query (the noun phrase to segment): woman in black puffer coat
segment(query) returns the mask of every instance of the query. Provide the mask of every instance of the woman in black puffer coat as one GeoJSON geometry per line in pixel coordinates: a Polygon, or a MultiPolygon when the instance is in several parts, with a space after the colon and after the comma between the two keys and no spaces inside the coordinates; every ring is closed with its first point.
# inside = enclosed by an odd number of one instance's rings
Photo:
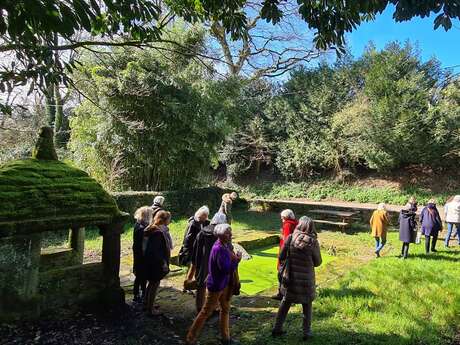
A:
{"type": "Polygon", "coordinates": [[[280,291],[283,296],[276,318],[275,324],[271,334],[275,337],[284,334],[282,328],[288,312],[293,303],[302,304],[303,310],[303,331],[304,339],[311,337],[312,303],[315,297],[315,267],[318,267],[322,261],[319,244],[313,222],[309,217],[304,216],[299,219],[299,222],[292,235],[288,237],[280,254],[279,259],[281,264],[284,269],[281,276],[281,287],[280,291]]]}

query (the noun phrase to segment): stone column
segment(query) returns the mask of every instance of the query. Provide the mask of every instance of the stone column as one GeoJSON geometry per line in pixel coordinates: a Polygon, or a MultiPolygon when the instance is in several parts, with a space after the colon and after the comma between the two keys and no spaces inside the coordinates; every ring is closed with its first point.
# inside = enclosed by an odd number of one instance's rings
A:
{"type": "Polygon", "coordinates": [[[115,223],[110,225],[100,227],[100,232],[103,237],[102,260],[104,272],[104,277],[106,288],[102,293],[102,297],[104,301],[108,306],[113,307],[124,305],[125,300],[124,291],[120,286],[119,272],[120,270],[120,254],[121,250],[120,235],[123,231],[123,227],[124,223],[115,223]]]}
{"type": "Polygon", "coordinates": [[[0,238],[0,320],[9,321],[17,319],[29,319],[38,317],[40,312],[39,307],[38,287],[41,243],[41,234],[31,234],[31,235],[0,238]]]}
{"type": "Polygon", "coordinates": [[[85,228],[72,228],[69,232],[69,240],[70,246],[73,250],[74,264],[82,264],[83,262],[84,252],[85,232],[85,228]]]}

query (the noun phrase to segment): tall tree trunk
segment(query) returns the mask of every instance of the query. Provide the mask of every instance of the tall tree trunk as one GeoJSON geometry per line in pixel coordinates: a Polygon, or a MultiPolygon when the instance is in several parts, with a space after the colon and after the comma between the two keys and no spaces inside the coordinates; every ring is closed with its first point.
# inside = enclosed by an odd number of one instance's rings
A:
{"type": "Polygon", "coordinates": [[[47,87],[47,88],[45,92],[45,96],[46,102],[45,107],[47,120],[48,124],[50,127],[54,127],[56,114],[55,100],[54,93],[54,85],[52,84],[47,87]]]}

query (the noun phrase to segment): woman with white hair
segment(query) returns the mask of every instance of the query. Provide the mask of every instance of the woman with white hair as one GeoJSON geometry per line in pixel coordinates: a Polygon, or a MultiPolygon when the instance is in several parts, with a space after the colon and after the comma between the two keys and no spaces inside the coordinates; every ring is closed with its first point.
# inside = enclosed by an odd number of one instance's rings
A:
{"type": "Polygon", "coordinates": [[[284,335],[283,325],[292,304],[302,304],[303,312],[303,337],[305,341],[312,336],[311,328],[312,314],[312,303],[316,296],[315,270],[322,262],[321,252],[314,225],[313,220],[306,216],[300,218],[292,235],[288,236],[285,244],[280,254],[280,260],[283,266],[281,291],[283,298],[280,305],[272,332],[272,336],[276,337],[284,335]]]}
{"type": "MultiPolygon", "coordinates": [[[[296,226],[297,226],[298,222],[295,218],[294,212],[290,209],[284,209],[280,214],[282,224],[280,240],[279,249],[280,254],[282,250],[285,242],[289,235],[293,233],[296,226]]],[[[281,300],[282,296],[279,289],[277,294],[271,297],[276,300],[281,300]]],[[[280,267],[280,262],[278,258],[277,267],[278,271],[280,267]]],[[[280,276],[277,277],[280,279],[280,276]]],[[[281,281],[278,282],[281,284],[281,281]]]]}
{"type": "Polygon", "coordinates": [[[445,214],[445,220],[447,224],[447,234],[445,238],[445,247],[449,247],[449,242],[453,231],[454,225],[456,229],[456,234],[458,241],[459,246],[460,244],[460,195],[455,195],[452,199],[447,202],[444,208],[445,214]]]}
{"type": "MultiPolygon", "coordinates": [[[[206,206],[202,206],[195,212],[194,216],[189,218],[187,226],[185,232],[182,246],[179,252],[179,264],[183,266],[190,266],[192,262],[192,255],[195,241],[198,234],[201,231],[203,227],[209,225],[209,219],[208,221],[209,212],[209,208],[206,206]]],[[[184,287],[193,279],[194,275],[194,266],[191,266],[188,272],[187,277],[184,283],[184,287]]]]}
{"type": "Polygon", "coordinates": [[[373,213],[370,220],[371,229],[371,233],[375,240],[376,245],[375,246],[375,253],[377,258],[380,257],[380,253],[386,243],[387,228],[389,224],[389,217],[384,203],[379,203],[376,210],[373,213]]]}
{"type": "Polygon", "coordinates": [[[217,225],[226,223],[226,216],[222,213],[216,213],[208,226],[204,226],[197,236],[195,242],[192,255],[192,265],[194,266],[197,291],[196,292],[196,311],[199,312],[204,304],[206,289],[206,284],[208,273],[209,257],[213,246],[217,239],[215,232],[215,228],[217,225]]]}
{"type": "Polygon", "coordinates": [[[209,272],[206,284],[207,288],[206,300],[201,310],[195,319],[186,336],[186,345],[195,345],[198,337],[206,321],[212,314],[218,305],[220,305],[219,326],[222,338],[221,343],[225,345],[231,344],[229,325],[230,300],[233,293],[232,283],[230,285],[231,277],[234,273],[241,259],[241,253],[234,254],[231,248],[232,231],[229,224],[220,224],[215,227],[215,234],[218,239],[212,247],[209,259],[209,272]]]}

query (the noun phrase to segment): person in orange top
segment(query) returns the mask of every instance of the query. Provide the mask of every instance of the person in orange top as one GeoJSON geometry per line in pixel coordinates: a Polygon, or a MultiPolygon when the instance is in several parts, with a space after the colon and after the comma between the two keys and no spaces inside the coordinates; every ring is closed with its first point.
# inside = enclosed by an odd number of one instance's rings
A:
{"type": "Polygon", "coordinates": [[[389,224],[389,219],[388,214],[385,208],[385,203],[381,203],[377,205],[377,210],[374,211],[370,220],[371,230],[372,235],[375,239],[376,244],[375,251],[376,257],[380,257],[380,252],[386,243],[387,228],[389,224]]]}
{"type": "MultiPolygon", "coordinates": [[[[280,239],[279,252],[280,254],[282,250],[285,242],[288,237],[293,233],[296,226],[297,226],[298,222],[295,218],[294,212],[290,209],[286,209],[281,212],[280,216],[282,223],[281,234],[280,239]]],[[[273,299],[280,300],[282,299],[282,295],[278,289],[278,293],[272,296],[273,299]]],[[[280,264],[278,259],[277,266],[278,272],[280,269],[280,264]]]]}

